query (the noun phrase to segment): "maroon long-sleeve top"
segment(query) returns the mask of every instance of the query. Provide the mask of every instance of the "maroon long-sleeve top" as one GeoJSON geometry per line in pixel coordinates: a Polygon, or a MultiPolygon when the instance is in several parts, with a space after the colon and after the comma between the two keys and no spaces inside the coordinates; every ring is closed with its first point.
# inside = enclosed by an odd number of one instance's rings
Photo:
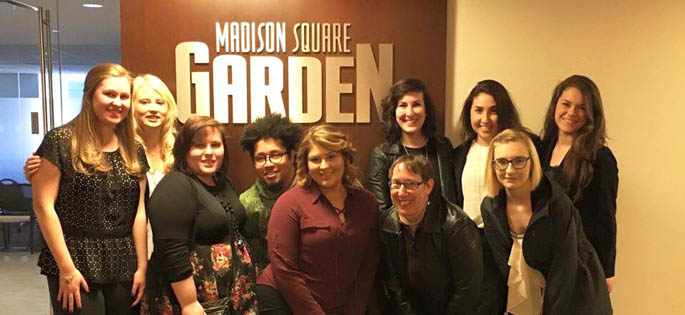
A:
{"type": "Polygon", "coordinates": [[[268,226],[267,238],[270,263],[258,279],[258,283],[275,287],[286,301],[295,315],[332,314],[364,314],[370,293],[379,257],[379,242],[377,230],[378,209],[375,197],[368,191],[361,189],[349,189],[345,202],[346,225],[342,225],[330,203],[315,184],[309,187],[296,187],[284,193],[276,202],[272,210],[268,226]]]}

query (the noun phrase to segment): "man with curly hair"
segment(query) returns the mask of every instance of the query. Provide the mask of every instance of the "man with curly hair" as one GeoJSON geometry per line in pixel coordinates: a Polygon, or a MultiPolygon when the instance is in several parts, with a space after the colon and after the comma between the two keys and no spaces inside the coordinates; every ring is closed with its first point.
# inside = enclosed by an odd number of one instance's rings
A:
{"type": "Polygon", "coordinates": [[[301,129],[280,114],[269,114],[255,121],[244,129],[240,142],[242,148],[250,154],[258,177],[253,185],[240,195],[240,201],[246,209],[247,215],[244,234],[250,245],[251,257],[260,272],[269,264],[268,250],[266,238],[268,223],[272,208],[277,198],[284,192],[291,187],[295,174],[294,155],[301,137],[301,129]]]}

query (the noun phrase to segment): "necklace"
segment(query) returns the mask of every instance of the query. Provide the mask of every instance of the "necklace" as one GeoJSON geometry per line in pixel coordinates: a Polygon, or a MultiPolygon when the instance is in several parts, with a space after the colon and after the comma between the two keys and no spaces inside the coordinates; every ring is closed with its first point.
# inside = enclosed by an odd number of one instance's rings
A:
{"type": "MultiPolygon", "coordinates": [[[[427,144],[422,148],[424,149],[424,153],[427,160],[428,160],[427,144]]],[[[408,150],[407,147],[402,144],[402,146],[404,150],[407,155],[411,155],[410,154],[408,150]]]]}

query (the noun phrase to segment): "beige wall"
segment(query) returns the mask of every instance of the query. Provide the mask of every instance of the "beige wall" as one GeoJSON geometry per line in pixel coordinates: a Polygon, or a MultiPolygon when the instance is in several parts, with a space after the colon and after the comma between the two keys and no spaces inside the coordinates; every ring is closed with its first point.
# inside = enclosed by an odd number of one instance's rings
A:
{"type": "Polygon", "coordinates": [[[448,5],[448,30],[446,134],[455,141],[456,124],[464,99],[477,81],[486,78],[496,79],[507,87],[518,107],[525,125],[536,131],[540,130],[553,87],[564,78],[575,73],[587,75],[598,84],[603,97],[610,139],[609,144],[619,162],[618,239],[616,281],[612,298],[616,314],[685,314],[685,234],[681,233],[685,219],[685,143],[682,139],[685,127],[685,1],[643,1],[627,0],[599,1],[583,0],[571,1],[519,0],[449,0],[448,5]]]}

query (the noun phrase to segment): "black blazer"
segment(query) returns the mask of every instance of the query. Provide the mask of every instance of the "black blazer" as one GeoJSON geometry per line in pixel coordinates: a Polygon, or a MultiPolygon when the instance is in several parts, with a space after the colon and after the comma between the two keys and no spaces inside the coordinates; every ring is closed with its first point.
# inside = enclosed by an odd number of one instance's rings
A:
{"type": "MultiPolygon", "coordinates": [[[[613,313],[604,274],[598,258],[592,246],[586,238],[581,225],[581,220],[570,199],[566,195],[562,187],[543,176],[541,183],[531,194],[533,213],[523,240],[523,254],[527,264],[542,273],[546,282],[543,304],[543,314],[549,315],[566,314],[589,314],[604,315],[613,313]]],[[[492,256],[501,273],[503,281],[507,281],[509,274],[508,260],[513,242],[511,237],[506,214],[506,192],[502,190],[495,198],[489,197],[484,198],[481,209],[485,227],[486,241],[483,246],[489,246],[492,256]]],[[[502,292],[504,299],[506,301],[506,292],[502,292]]]]}
{"type": "Polygon", "coordinates": [[[430,202],[420,228],[417,231],[414,246],[422,267],[418,275],[432,284],[422,288],[410,288],[406,272],[406,264],[408,257],[405,244],[406,233],[398,221],[397,210],[393,207],[380,216],[380,233],[382,258],[379,273],[384,290],[389,296],[390,314],[417,314],[432,315],[455,314],[473,314],[480,301],[483,267],[480,233],[475,225],[459,207],[441,198],[439,202],[430,202]]]}
{"type": "MultiPolygon", "coordinates": [[[[367,189],[375,195],[378,202],[380,211],[384,212],[392,207],[392,202],[390,194],[388,175],[389,168],[398,157],[406,154],[400,143],[385,143],[375,147],[372,153],[367,178],[367,189]]],[[[429,139],[427,144],[428,156],[432,166],[437,188],[433,190],[433,194],[441,195],[454,204],[456,195],[452,161],[452,144],[448,138],[440,136],[436,136],[429,139]]]]}
{"type": "MultiPolygon", "coordinates": [[[[607,278],[615,276],[616,242],[617,229],[616,214],[616,204],[618,185],[618,173],[617,162],[611,150],[604,145],[597,151],[593,166],[593,177],[589,184],[583,190],[580,198],[574,202],[574,206],[579,210],[586,236],[597,252],[604,271],[607,278]]],[[[544,169],[548,171],[552,152],[556,143],[556,138],[554,140],[544,144],[543,154],[541,156],[541,163],[544,169]]],[[[563,160],[559,170],[555,172],[552,178],[559,183],[565,183],[561,169],[563,165],[563,160]]]]}

